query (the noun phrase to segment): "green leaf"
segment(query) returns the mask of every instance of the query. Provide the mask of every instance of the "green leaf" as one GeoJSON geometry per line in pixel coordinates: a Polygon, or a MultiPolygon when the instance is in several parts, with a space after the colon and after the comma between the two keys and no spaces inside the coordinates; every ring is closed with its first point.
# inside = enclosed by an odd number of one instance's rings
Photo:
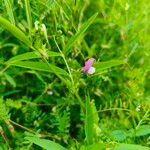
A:
{"type": "Polygon", "coordinates": [[[0,96],[4,96],[3,97],[12,95],[13,94],[19,93],[21,91],[19,90],[10,90],[3,93],[0,93],[0,96]]]}
{"type": "Polygon", "coordinates": [[[99,119],[98,113],[96,108],[94,100],[92,100],[90,105],[93,113],[93,119],[94,123],[98,125],[99,119]]]}
{"type": "Polygon", "coordinates": [[[86,99],[86,111],[85,126],[85,133],[88,146],[89,145],[93,143],[93,135],[94,123],[93,114],[90,102],[90,98],[88,96],[86,99]]]}
{"type": "Polygon", "coordinates": [[[97,62],[93,65],[96,69],[96,71],[95,75],[101,72],[102,71],[110,68],[113,67],[120,65],[127,63],[126,62],[122,60],[109,60],[111,61],[101,62],[97,62]]]}
{"type": "Polygon", "coordinates": [[[120,130],[115,130],[110,133],[110,137],[111,137],[115,140],[120,142],[125,140],[127,136],[128,135],[124,132],[126,131],[120,130]]]}
{"type": "Polygon", "coordinates": [[[96,13],[88,19],[82,26],[79,32],[78,32],[72,37],[70,39],[66,45],[63,50],[65,54],[66,53],[69,53],[70,49],[73,45],[84,33],[93,22],[97,16],[99,14],[97,13],[96,13]]]}
{"type": "Polygon", "coordinates": [[[101,130],[98,123],[99,123],[99,119],[98,112],[96,108],[94,100],[92,100],[90,104],[92,111],[93,116],[92,114],[94,124],[93,127],[93,134],[95,139],[100,136],[101,132],[101,130]]]}
{"type": "Polygon", "coordinates": [[[4,73],[5,76],[7,81],[14,87],[16,87],[16,83],[12,77],[6,73],[4,73]]]}
{"type": "Polygon", "coordinates": [[[17,27],[1,16],[0,17],[0,26],[2,26],[2,27],[10,32],[17,38],[28,46],[30,47],[31,45],[31,43],[27,36],[17,27]]]}
{"type": "Polygon", "coordinates": [[[8,64],[10,65],[26,68],[36,70],[48,72],[52,72],[54,73],[53,69],[54,70],[59,74],[63,75],[68,76],[68,73],[64,70],[60,68],[53,65],[49,64],[49,67],[46,63],[42,62],[27,61],[19,61],[15,62],[12,62],[8,64]]]}
{"type": "Polygon", "coordinates": [[[45,139],[41,139],[37,137],[26,137],[26,139],[30,142],[35,144],[47,150],[67,150],[67,149],[60,145],[52,141],[45,139]]]}
{"type": "Polygon", "coordinates": [[[143,146],[131,144],[119,144],[114,148],[111,150],[150,150],[150,148],[143,146]]]}
{"type": "MultiPolygon", "coordinates": [[[[11,58],[6,62],[5,61],[6,64],[13,63],[19,61],[32,59],[39,58],[41,57],[39,53],[40,52],[29,52],[25,53],[15,56],[11,58]]],[[[61,56],[60,53],[49,51],[47,53],[49,57],[61,56]]]]}
{"type": "Polygon", "coordinates": [[[25,0],[25,3],[26,13],[28,25],[30,35],[31,37],[32,25],[32,19],[31,15],[30,2],[29,0],[25,0]]]}
{"type": "Polygon", "coordinates": [[[4,0],[5,5],[7,10],[7,13],[9,17],[9,21],[10,20],[12,24],[15,24],[15,19],[14,18],[12,5],[10,0],[4,0]]]}
{"type": "Polygon", "coordinates": [[[106,144],[102,143],[95,143],[97,144],[93,144],[88,146],[81,146],[80,150],[105,150],[106,148],[106,144]]]}
{"type": "Polygon", "coordinates": [[[142,136],[150,134],[150,125],[143,125],[139,127],[136,131],[136,136],[139,137],[137,136],[142,136]]]}

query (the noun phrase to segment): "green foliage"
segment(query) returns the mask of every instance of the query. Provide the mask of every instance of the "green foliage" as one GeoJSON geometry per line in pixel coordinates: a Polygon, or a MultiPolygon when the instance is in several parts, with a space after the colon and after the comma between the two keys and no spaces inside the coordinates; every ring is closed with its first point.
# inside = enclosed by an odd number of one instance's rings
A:
{"type": "Polygon", "coordinates": [[[89,145],[93,143],[93,134],[94,124],[93,113],[90,103],[90,99],[88,96],[86,99],[86,111],[85,126],[85,133],[88,146],[89,145]]]}
{"type": "Polygon", "coordinates": [[[149,135],[150,133],[150,125],[141,125],[136,131],[136,136],[140,136],[149,135]]]}
{"type": "Polygon", "coordinates": [[[44,139],[41,139],[35,136],[29,136],[24,138],[26,139],[26,140],[39,146],[47,150],[67,150],[65,148],[58,144],[52,141],[44,139]]]}
{"type": "MultiPolygon", "coordinates": [[[[14,57],[9,59],[9,60],[5,63],[9,65],[10,64],[14,62],[22,61],[23,60],[27,60],[31,59],[40,58],[40,54],[37,52],[28,52],[26,53],[25,53],[15,56],[14,57]]],[[[48,56],[51,57],[56,56],[60,56],[60,54],[55,52],[53,52],[49,51],[51,52],[47,52],[48,56]]]]}
{"type": "MultiPolygon", "coordinates": [[[[26,16],[27,16],[28,27],[30,34],[31,34],[32,30],[32,18],[31,14],[30,1],[29,0],[25,0],[26,16]]],[[[31,35],[30,35],[30,36],[31,36],[31,35]]]]}
{"type": "Polygon", "coordinates": [[[79,32],[77,33],[72,37],[71,38],[65,46],[64,49],[64,53],[67,53],[65,52],[69,53],[69,50],[77,40],[81,39],[80,38],[84,33],[87,29],[92,23],[98,14],[97,12],[96,14],[95,14],[90,18],[87,20],[88,21],[84,23],[81,28],[79,32]]]}
{"type": "Polygon", "coordinates": [[[2,99],[0,99],[0,121],[3,121],[8,119],[9,118],[8,111],[8,110],[5,104],[4,104],[2,99]]]}
{"type": "Polygon", "coordinates": [[[11,62],[11,64],[9,61],[9,65],[17,66],[25,68],[29,68],[30,69],[43,71],[48,72],[52,72],[54,71],[50,69],[52,68],[57,72],[60,74],[66,75],[67,76],[68,75],[66,71],[60,68],[50,64],[48,65],[45,63],[41,62],[27,61],[19,61],[15,62],[11,62]]]}
{"type": "Polygon", "coordinates": [[[74,1],[67,0],[63,1],[59,0],[2,0],[0,3],[0,149],[14,149],[18,150],[35,149],[48,149],[95,150],[100,149],[129,150],[131,149],[148,150],[150,145],[150,61],[150,28],[150,4],[148,0],[141,1],[141,0],[128,1],[124,0],[94,0],[74,1]],[[93,66],[96,70],[92,75],[81,72],[86,60],[91,57],[95,59],[93,66]]]}
{"type": "Polygon", "coordinates": [[[10,32],[21,41],[25,43],[26,45],[31,46],[31,43],[28,38],[19,28],[12,24],[7,20],[4,18],[0,16],[0,24],[2,27],[10,32]]]}
{"type": "Polygon", "coordinates": [[[147,147],[137,145],[131,144],[120,144],[113,149],[115,150],[123,150],[121,149],[126,150],[134,150],[132,149],[141,150],[149,150],[149,148],[147,147]]]}
{"type": "Polygon", "coordinates": [[[137,145],[131,144],[119,144],[115,145],[117,144],[106,145],[103,143],[97,143],[99,144],[95,144],[88,146],[84,146],[79,149],[82,150],[91,150],[89,149],[95,150],[99,150],[97,149],[102,150],[104,150],[107,146],[108,149],[115,150],[130,150],[134,149],[139,150],[149,150],[149,148],[147,147],[137,145]]]}
{"type": "Polygon", "coordinates": [[[8,0],[4,0],[7,11],[9,18],[9,19],[11,22],[11,23],[15,24],[15,21],[13,13],[12,5],[10,1],[8,0]]]}
{"type": "Polygon", "coordinates": [[[112,67],[120,65],[126,63],[124,61],[118,60],[109,60],[111,61],[101,62],[94,63],[96,64],[94,65],[96,68],[96,75],[100,73],[104,70],[108,69],[112,67]]]}

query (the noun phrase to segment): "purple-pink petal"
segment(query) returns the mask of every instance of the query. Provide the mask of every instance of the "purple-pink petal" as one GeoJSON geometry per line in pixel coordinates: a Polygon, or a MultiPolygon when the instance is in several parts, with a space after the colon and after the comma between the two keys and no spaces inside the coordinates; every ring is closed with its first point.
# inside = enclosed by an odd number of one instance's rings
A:
{"type": "Polygon", "coordinates": [[[94,58],[90,58],[85,62],[85,66],[89,65],[93,66],[92,65],[95,60],[94,58]]]}
{"type": "Polygon", "coordinates": [[[85,62],[85,66],[81,69],[81,72],[88,72],[88,71],[92,66],[95,60],[94,58],[90,58],[85,62]]]}

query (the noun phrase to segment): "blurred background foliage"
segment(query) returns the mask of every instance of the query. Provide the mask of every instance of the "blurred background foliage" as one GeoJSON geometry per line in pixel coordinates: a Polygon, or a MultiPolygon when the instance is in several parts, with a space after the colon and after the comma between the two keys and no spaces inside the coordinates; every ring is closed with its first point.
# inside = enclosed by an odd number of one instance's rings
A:
{"type": "MultiPolygon", "coordinates": [[[[68,40],[81,28],[82,24],[98,11],[98,15],[91,26],[87,30],[82,37],[80,37],[68,53],[63,52],[71,70],[75,84],[80,97],[84,102],[87,91],[94,102],[98,113],[97,132],[95,141],[116,142],[121,142],[132,143],[141,145],[150,146],[150,120],[149,116],[150,98],[150,30],[150,4],[148,0],[76,0],[34,0],[30,1],[33,26],[31,36],[29,33],[24,0],[10,0],[16,26],[22,30],[30,39],[35,47],[44,47],[50,51],[59,52],[53,37],[55,36],[57,43],[62,51],[68,40]],[[94,75],[90,76],[80,73],[80,69],[84,65],[84,61],[91,56],[101,62],[115,59],[118,60],[125,60],[127,64],[105,70],[98,75],[94,75]],[[47,40],[43,31],[43,24],[45,25],[48,38],[47,40]],[[138,128],[138,131],[135,135],[132,131],[138,128]]],[[[77,100],[73,95],[71,89],[66,86],[56,75],[46,72],[39,71],[11,66],[7,69],[4,63],[12,57],[28,52],[32,51],[30,47],[26,46],[7,31],[0,26],[0,134],[0,146],[4,149],[11,147],[17,149],[39,149],[35,145],[24,143],[25,131],[42,134],[42,135],[63,145],[71,148],[80,147],[85,140],[84,125],[84,115],[77,100]]],[[[9,14],[5,0],[0,1],[0,15],[9,20],[9,14]]],[[[50,57],[49,62],[56,65],[65,70],[67,69],[62,58],[58,57],[54,58],[50,57]]]]}

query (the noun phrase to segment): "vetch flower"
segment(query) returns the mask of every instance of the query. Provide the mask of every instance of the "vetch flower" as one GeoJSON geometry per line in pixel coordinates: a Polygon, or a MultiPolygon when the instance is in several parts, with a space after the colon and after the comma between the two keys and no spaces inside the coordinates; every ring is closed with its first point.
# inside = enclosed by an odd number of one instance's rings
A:
{"type": "Polygon", "coordinates": [[[82,72],[89,74],[92,74],[97,70],[93,67],[92,66],[95,60],[94,58],[89,58],[85,63],[84,67],[81,69],[81,73],[82,72]]]}

